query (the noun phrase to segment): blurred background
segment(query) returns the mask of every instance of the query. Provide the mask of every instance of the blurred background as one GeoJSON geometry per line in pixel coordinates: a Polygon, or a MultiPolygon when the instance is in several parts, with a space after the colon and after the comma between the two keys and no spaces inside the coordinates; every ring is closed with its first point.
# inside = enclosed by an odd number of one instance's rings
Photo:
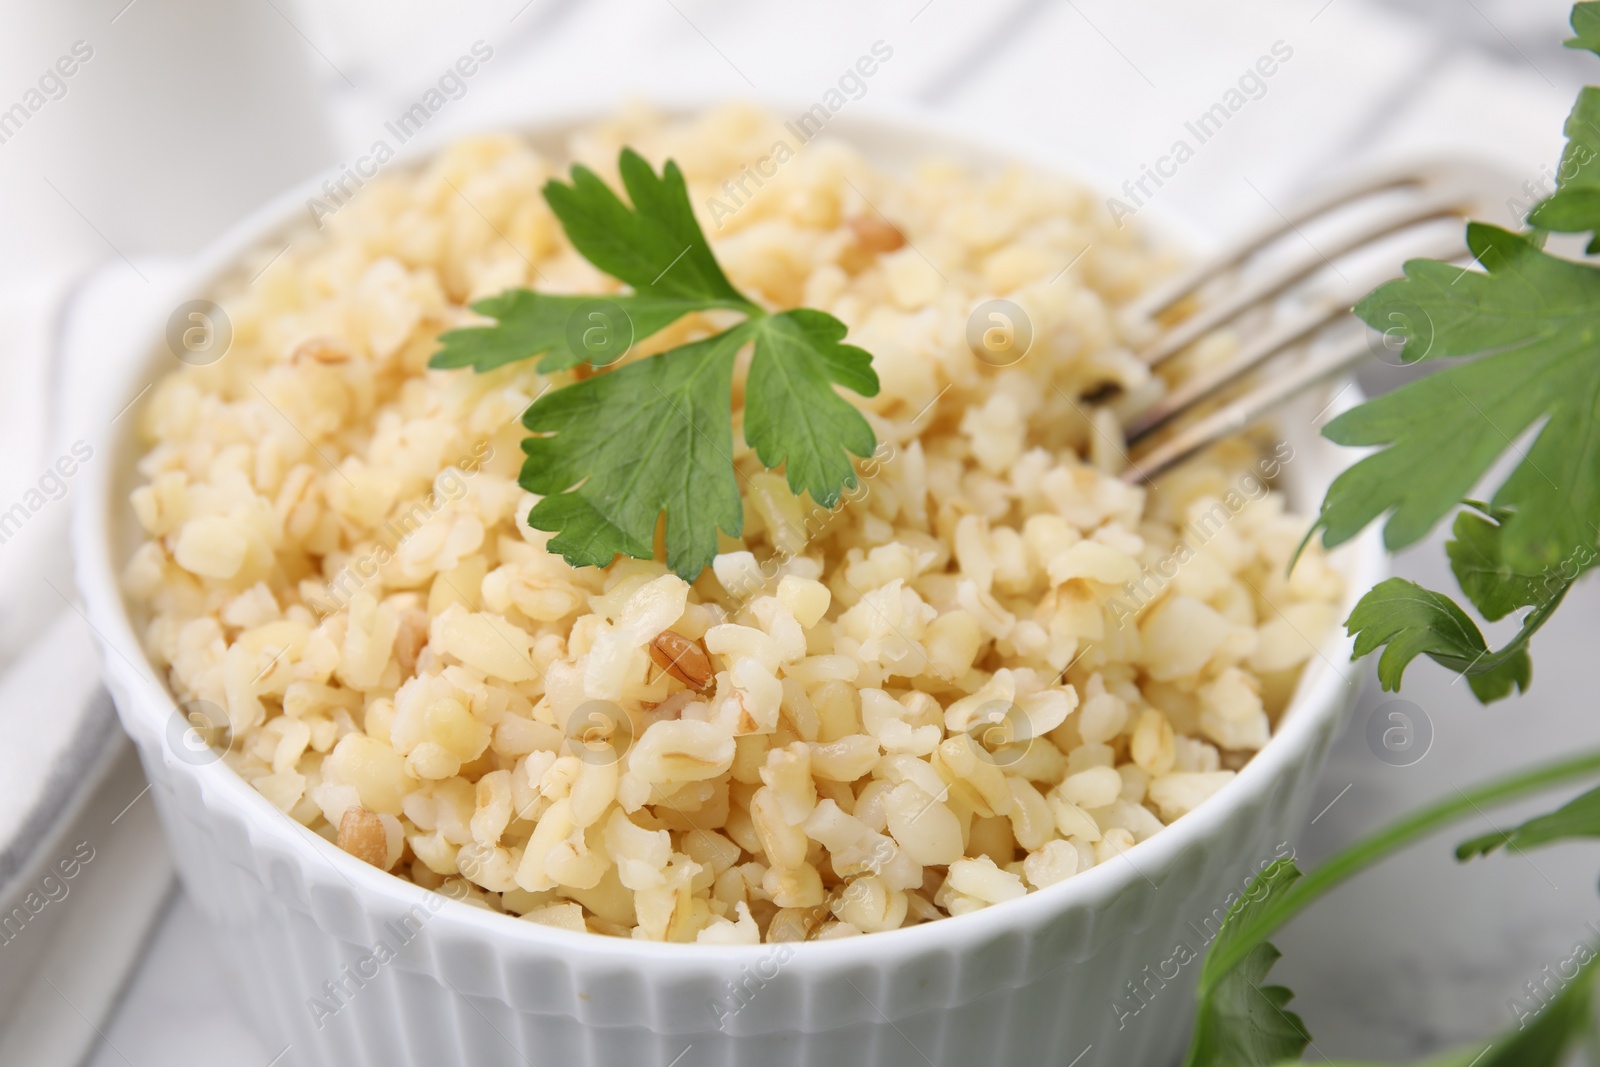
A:
{"type": "MultiPolygon", "coordinates": [[[[1488,159],[1537,187],[1553,170],[1576,88],[1600,74],[1592,55],[1563,49],[1569,5],[1561,0],[900,0],[790,4],[720,0],[320,0],[60,0],[0,8],[0,362],[6,385],[0,392],[0,501],[16,501],[69,443],[73,390],[92,377],[97,338],[172,268],[264,200],[318,170],[358,157],[465,52],[491,55],[429,124],[430,136],[632,100],[705,101],[731,97],[809,104],[876,40],[894,50],[856,108],[917,109],[998,142],[1046,148],[1112,188],[1138,173],[1278,41],[1293,51],[1276,76],[1158,195],[1204,245],[1272,218],[1277,205],[1346,167],[1436,149],[1488,159]]],[[[281,1051],[247,1030],[227,996],[194,910],[172,883],[136,772],[116,749],[114,720],[95,697],[61,536],[71,497],[0,543],[0,666],[45,641],[53,673],[7,676],[0,689],[0,898],[39,838],[40,812],[98,818],[111,828],[57,907],[56,926],[27,950],[0,943],[0,1064],[269,1067],[281,1051]]],[[[1443,843],[1410,853],[1346,888],[1277,940],[1286,957],[1279,969],[1324,1056],[1405,1059],[1514,1024],[1527,982],[1600,932],[1593,856],[1565,848],[1458,869],[1443,843]]],[[[1405,766],[1368,748],[1364,720],[1395,708],[1371,683],[1320,786],[1319,814],[1296,850],[1311,861],[1410,807],[1502,770],[1600,739],[1589,705],[1588,649],[1600,612],[1581,592],[1537,641],[1538,677],[1530,695],[1484,710],[1442,670],[1423,662],[1408,675],[1405,710],[1431,739],[1405,766]]],[[[1398,560],[1399,572],[1429,585],[1452,587],[1437,537],[1398,560]]],[[[1376,363],[1362,373],[1369,391],[1390,387],[1392,369],[1376,363]]]]}

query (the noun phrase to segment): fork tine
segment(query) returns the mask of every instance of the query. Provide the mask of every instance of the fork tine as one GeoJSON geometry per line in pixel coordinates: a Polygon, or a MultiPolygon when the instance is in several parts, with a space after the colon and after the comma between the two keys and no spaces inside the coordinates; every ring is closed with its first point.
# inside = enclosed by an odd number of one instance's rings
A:
{"type": "Polygon", "coordinates": [[[1387,191],[1428,184],[1428,177],[1415,171],[1397,171],[1372,178],[1360,179],[1339,185],[1293,209],[1284,220],[1266,226],[1219,254],[1189,269],[1129,304],[1124,313],[1134,319],[1153,318],[1196,290],[1222,272],[1234,267],[1302,224],[1319,215],[1387,191]]]}
{"type": "Polygon", "coordinates": [[[1369,353],[1365,337],[1298,363],[1281,375],[1275,377],[1147,449],[1133,451],[1129,466],[1119,477],[1131,484],[1146,481],[1217,440],[1238,432],[1260,419],[1280,404],[1305,390],[1344,371],[1369,353]]]}
{"type": "Polygon", "coordinates": [[[1140,359],[1151,366],[1158,365],[1208,333],[1239,316],[1242,312],[1279,294],[1333,259],[1384,237],[1424,222],[1463,214],[1464,197],[1449,193],[1437,193],[1384,213],[1358,227],[1353,227],[1323,250],[1309,245],[1287,266],[1249,282],[1223,299],[1198,311],[1164,333],[1138,355],[1140,359]]]}
{"type": "Polygon", "coordinates": [[[1471,160],[1444,158],[1420,161],[1331,189],[1265,229],[1120,310],[1121,322],[1128,331],[1149,333],[1154,317],[1248,262],[1254,255],[1314,218],[1387,191],[1416,190],[1401,202],[1373,204],[1374,211],[1344,219],[1320,249],[1302,237],[1312,254],[1288,255],[1238,279],[1234,290],[1197,309],[1155,337],[1139,357],[1155,367],[1214,330],[1254,311],[1271,314],[1226,363],[1200,369],[1174,384],[1170,393],[1145,409],[1121,417],[1131,459],[1121,477],[1130,484],[1147,480],[1200,450],[1257,422],[1291,397],[1344,372],[1368,353],[1368,334],[1340,337],[1328,332],[1355,298],[1396,274],[1399,254],[1451,261],[1469,270],[1475,261],[1458,232],[1444,238],[1436,227],[1408,232],[1435,219],[1473,215],[1496,202],[1514,183],[1503,172],[1471,160]],[[1344,258],[1361,269],[1354,283],[1335,267],[1342,285],[1324,284],[1317,267],[1344,258]],[[1271,361],[1270,371],[1251,376],[1248,385],[1223,397],[1245,374],[1271,361]],[[1198,413],[1196,409],[1216,396],[1221,398],[1198,413]]]}
{"type": "MultiPolygon", "coordinates": [[[[1343,287],[1336,293],[1316,300],[1303,312],[1268,331],[1225,363],[1201,371],[1183,380],[1173,390],[1127,420],[1125,430],[1127,442],[1134,443],[1167,425],[1250,370],[1284,351],[1346,313],[1355,301],[1392,275],[1391,271],[1369,272],[1360,283],[1343,287]]],[[[1416,251],[1411,258],[1452,259],[1464,254],[1463,242],[1458,234],[1447,240],[1439,240],[1416,251]]]]}
{"type": "MultiPolygon", "coordinates": [[[[1296,363],[1280,374],[1266,379],[1216,410],[1180,428],[1171,435],[1144,448],[1130,447],[1129,468],[1119,476],[1130,484],[1146,481],[1211,444],[1240,431],[1259,420],[1283,403],[1322,382],[1340,375],[1370,353],[1365,335],[1345,344],[1296,363]]],[[[1474,261],[1470,254],[1458,254],[1450,260],[1467,270],[1474,261]]]]}
{"type": "Polygon", "coordinates": [[[1351,302],[1330,297],[1316,301],[1310,308],[1246,346],[1229,362],[1202,370],[1184,379],[1173,390],[1127,420],[1124,430],[1128,443],[1134,443],[1167,424],[1253,367],[1279,353],[1327,324],[1348,310],[1351,302]]]}

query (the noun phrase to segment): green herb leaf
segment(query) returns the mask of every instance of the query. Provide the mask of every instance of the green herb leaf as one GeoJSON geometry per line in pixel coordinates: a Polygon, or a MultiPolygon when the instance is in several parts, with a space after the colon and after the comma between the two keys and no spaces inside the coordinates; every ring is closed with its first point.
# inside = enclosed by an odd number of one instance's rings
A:
{"type": "Polygon", "coordinates": [[[1540,604],[1552,595],[1555,586],[1547,587],[1538,577],[1517,573],[1504,561],[1501,543],[1502,523],[1463,510],[1457,517],[1453,528],[1454,538],[1445,545],[1452,569],[1462,590],[1484,618],[1494,622],[1520,608],[1540,604]]]}
{"type": "Polygon", "coordinates": [[[1455,1062],[1467,1067],[1559,1067],[1570,1062],[1569,1056],[1592,1036],[1594,1025],[1593,991],[1597,956],[1592,952],[1578,972],[1532,1019],[1522,1018],[1517,1029],[1507,1031],[1491,1042],[1463,1050],[1455,1062]]]}
{"type": "Polygon", "coordinates": [[[847,452],[866,458],[876,446],[876,438],[863,415],[832,388],[838,383],[865,397],[876,395],[880,384],[871,367],[871,356],[860,348],[842,343],[847,328],[830,314],[802,308],[755,321],[755,346],[745,394],[744,434],[767,468],[785,467],[789,486],[796,495],[805,492],[825,508],[836,505],[842,486],[854,487],[857,478],[847,452]]]}
{"type": "Polygon", "coordinates": [[[1564,42],[1566,47],[1588,50],[1600,54],[1600,3],[1593,0],[1585,0],[1574,5],[1570,18],[1570,22],[1576,35],[1564,42]]]}
{"type": "Polygon", "coordinates": [[[601,367],[625,355],[633,342],[652,335],[686,314],[704,308],[702,302],[640,294],[592,295],[551,295],[518,288],[481,300],[471,306],[476,313],[498,320],[494,325],[457,328],[440,335],[441,348],[430,360],[430,367],[441,369],[472,367],[482,372],[516,361],[543,356],[536,368],[544,374],[564,370],[586,362],[601,367]]]}
{"type": "Polygon", "coordinates": [[[1593,990],[1598,956],[1591,954],[1578,973],[1530,1023],[1505,1035],[1503,1040],[1491,1044],[1489,1052],[1479,1063],[1479,1067],[1558,1067],[1567,1062],[1567,1056],[1592,1034],[1594,1027],[1594,1009],[1593,990]]]}
{"type": "Polygon", "coordinates": [[[475,303],[472,310],[498,321],[492,326],[465,327],[440,335],[441,349],[429,362],[435,368],[473,367],[481,372],[512,362],[544,355],[537,369],[547,374],[588,362],[600,367],[622,357],[634,341],[645,339],[688,313],[723,307],[758,314],[760,309],[735,290],[721,271],[694,217],[681,171],[669,160],[659,178],[639,154],[624,148],[618,166],[634,206],[628,207],[591,169],[575,165],[570,185],[552,179],[543,194],[576,248],[597,267],[632,287],[633,293],[612,295],[542,294],[520,288],[475,303]]]}
{"type": "Polygon", "coordinates": [[[1600,837],[1600,787],[1575,798],[1555,811],[1530,819],[1509,830],[1498,831],[1471,839],[1458,846],[1455,854],[1459,861],[1482,855],[1487,855],[1501,846],[1516,850],[1533,848],[1568,839],[1580,837],[1600,837]]]}
{"type": "Polygon", "coordinates": [[[1502,537],[1509,512],[1472,501],[1466,503],[1484,514],[1462,511],[1454,524],[1455,538],[1446,545],[1452,568],[1464,592],[1487,620],[1497,620],[1523,607],[1532,607],[1515,638],[1497,651],[1489,651],[1480,630],[1463,609],[1448,597],[1402,579],[1388,579],[1363,596],[1346,622],[1347,631],[1357,636],[1353,659],[1383,648],[1378,671],[1383,688],[1398,691],[1405,668],[1419,655],[1426,654],[1446,668],[1464,676],[1480,702],[1488,703],[1526,689],[1531,682],[1531,660],[1526,649],[1531,638],[1553,614],[1578,576],[1595,563],[1598,553],[1585,549],[1539,577],[1517,573],[1503,561],[1502,537]]]}
{"type": "Polygon", "coordinates": [[[519,481],[531,492],[545,495],[527,517],[531,527],[559,533],[549,546],[575,565],[606,566],[617,553],[650,559],[658,517],[666,512],[667,565],[691,582],[716,554],[718,529],[736,537],[742,530],[742,506],[733,469],[730,401],[733,360],[750,333],[745,325],[544,394],[523,415],[523,424],[537,435],[522,442],[527,457],[519,481]]]}
{"type": "Polygon", "coordinates": [[[1476,222],[1468,226],[1468,244],[1487,271],[1465,271],[1445,263],[1419,260],[1406,264],[1406,278],[1382,286],[1358,305],[1355,312],[1372,326],[1402,331],[1408,360],[1477,356],[1340,415],[1323,432],[1341,445],[1384,447],[1343,472],[1329,488],[1319,520],[1327,546],[1340,543],[1389,510],[1384,542],[1393,550],[1415,542],[1451,510],[1522,432],[1543,423],[1519,464],[1492,497],[1493,507],[1510,511],[1501,534],[1501,557],[1517,573],[1532,574],[1595,542],[1600,525],[1600,439],[1595,416],[1600,400],[1600,362],[1593,355],[1600,338],[1600,270],[1545,255],[1529,238],[1476,222]]]}
{"type": "Polygon", "coordinates": [[[1530,223],[1543,229],[1565,232],[1587,232],[1600,229],[1600,89],[1587,87],[1581,90],[1564,127],[1568,141],[1557,170],[1557,191],[1534,207],[1527,217],[1530,223]]]}
{"type": "MultiPolygon", "coordinates": [[[[1484,1050],[1482,1046],[1473,1046],[1468,1050],[1457,1050],[1416,1063],[1411,1067],[1484,1067],[1482,1060],[1484,1050]]],[[[1320,1067],[1392,1067],[1392,1065],[1378,1063],[1371,1061],[1331,1060],[1319,1062],[1320,1067]]],[[[1283,1062],[1279,1067],[1298,1067],[1303,1061],[1296,1059],[1283,1062]]]]}
{"type": "Polygon", "coordinates": [[[1524,692],[1531,683],[1531,658],[1525,648],[1518,648],[1503,659],[1486,658],[1478,668],[1470,669],[1466,672],[1466,681],[1480,704],[1487,704],[1510,696],[1513,691],[1524,692]]]}
{"type": "MultiPolygon", "coordinates": [[[[1569,780],[1592,779],[1600,770],[1600,753],[1591,753],[1547,764],[1453,794],[1425,808],[1408,815],[1335,854],[1302,879],[1287,858],[1265,869],[1232,907],[1203,964],[1199,983],[1200,1023],[1193,1035],[1186,1067],[1236,1067],[1263,1061],[1242,1059],[1235,1049],[1219,1047],[1225,1037],[1216,1030],[1223,1022],[1208,1002],[1224,979],[1243,966],[1276,930],[1332,889],[1398,851],[1428,837],[1444,827],[1480,814],[1487,809],[1569,780]]],[[[1493,1046],[1495,1059],[1479,1062],[1476,1067],[1525,1067],[1525,1063],[1549,1066],[1558,1061],[1514,1058],[1515,1053],[1534,1054],[1545,1048],[1525,1036],[1532,1026],[1493,1046]]],[[[1461,1067],[1484,1054],[1480,1046],[1467,1058],[1454,1053],[1430,1063],[1438,1067],[1461,1067]]],[[[1280,1059],[1297,1056],[1301,1047],[1293,1047],[1285,1034],[1280,1059]]],[[[1544,1021],[1549,1009],[1540,1015],[1539,1025],[1572,1024],[1572,1016],[1544,1021]]],[[[1579,1032],[1569,1025],[1565,1033],[1579,1032]]],[[[1579,990],[1572,997],[1587,997],[1579,990]]]]}
{"type": "MultiPolygon", "coordinates": [[[[1583,232],[1600,231],[1600,89],[1582,88],[1563,130],[1568,138],[1556,175],[1557,192],[1533,208],[1528,217],[1530,223],[1542,229],[1563,232],[1583,232]]],[[[1571,14],[1571,23],[1576,35],[1565,42],[1565,46],[1600,53],[1600,2],[1576,3],[1571,14]]],[[[1587,249],[1592,254],[1600,250],[1600,234],[1587,249]]]]}
{"type": "Polygon", "coordinates": [[[602,296],[542,294],[516,289],[476,303],[473,310],[497,321],[444,333],[430,366],[486,370],[538,356],[541,373],[617,362],[639,341],[691,312],[725,309],[741,312],[746,320],[722,332],[542,395],[524,414],[524,425],[539,435],[526,441],[520,485],[544,498],[529,512],[530,526],[558,534],[549,545],[575,566],[606,566],[618,554],[653,557],[656,525],[665,510],[667,563],[681,576],[692,581],[716,554],[719,530],[734,537],[742,530],[742,508],[733,468],[731,381],[735,356],[746,342],[755,341],[744,409],[744,434],[766,466],[785,466],[790,487],[831,508],[856,477],[850,455],[869,457],[878,443],[865,417],[834,390],[837,384],[869,397],[879,390],[868,352],[843,343],[847,327],[827,313],[803,308],[770,315],[728,283],[695,219],[681,171],[669,160],[659,177],[639,154],[624,148],[618,166],[631,207],[586,167],[574,166],[571,183],[549,182],[543,193],[573,244],[591,263],[633,289],[631,293],[602,296]]]}
{"type": "Polygon", "coordinates": [[[1286,987],[1261,985],[1281,953],[1264,939],[1245,947],[1251,924],[1275,896],[1286,892],[1301,876],[1291,859],[1280,859],[1258,875],[1230,909],[1202,968],[1197,1020],[1185,1067],[1269,1067],[1287,1058],[1297,1058],[1310,1042],[1310,1034],[1297,1014],[1284,1010],[1293,995],[1286,987]],[[1226,952],[1244,952],[1237,963],[1223,968],[1216,963],[1226,952]]]}
{"type": "Polygon", "coordinates": [[[572,167],[571,185],[552,180],[543,193],[575,248],[597,268],[631,286],[635,292],[758,313],[760,309],[736,290],[723,274],[694,216],[682,173],[674,162],[667,161],[659,178],[639,153],[625,147],[620,155],[619,172],[633,207],[626,205],[593,171],[580,165],[572,167]]]}
{"type": "Polygon", "coordinates": [[[1464,675],[1481,701],[1486,702],[1508,695],[1512,687],[1525,690],[1531,678],[1531,663],[1522,642],[1491,654],[1476,624],[1452,599],[1404,579],[1392,578],[1380,583],[1361,598],[1345,624],[1347,631],[1356,637],[1353,658],[1360,658],[1383,646],[1377,671],[1383,689],[1398,691],[1405,668],[1419,655],[1425,654],[1449,670],[1464,675]]]}
{"type": "MultiPolygon", "coordinates": [[[[1488,1042],[1482,1042],[1426,1060],[1416,1067],[1563,1067],[1571,1053],[1580,1048],[1591,1035],[1594,1027],[1593,990],[1598,956],[1591,950],[1578,973],[1534,1017],[1521,1019],[1519,1027],[1505,1032],[1488,1042]]],[[[1384,1067],[1371,1062],[1331,1061],[1328,1067],[1384,1067]]]]}

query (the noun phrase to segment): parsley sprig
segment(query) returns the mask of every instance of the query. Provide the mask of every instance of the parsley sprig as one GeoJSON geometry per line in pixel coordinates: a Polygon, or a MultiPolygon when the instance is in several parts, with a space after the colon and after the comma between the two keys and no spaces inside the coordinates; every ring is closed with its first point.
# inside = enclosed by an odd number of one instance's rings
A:
{"type": "Polygon", "coordinates": [[[445,332],[430,367],[486,370],[537,357],[541,374],[571,371],[583,364],[602,369],[623,359],[633,345],[693,313],[721,310],[740,313],[743,319],[725,330],[548,391],[522,417],[529,432],[519,484],[542,497],[527,516],[531,527],[556,533],[549,546],[576,566],[607,566],[617,554],[652,559],[658,522],[665,513],[666,564],[692,581],[718,552],[718,531],[735,538],[742,532],[743,512],[734,465],[732,394],[735,358],[747,344],[753,349],[744,394],[742,433],[764,466],[784,469],[790,489],[830,508],[857,479],[851,456],[870,457],[878,442],[865,417],[834,388],[839,385],[867,398],[877,394],[879,383],[866,350],[844,343],[847,327],[827,312],[803,308],[770,313],[729,283],[695,218],[682,172],[669,160],[658,176],[642,155],[624,148],[618,164],[627,204],[592,170],[575,164],[569,182],[549,181],[543,195],[578,253],[630,291],[602,297],[512,290],[473,304],[473,310],[497,321],[445,332]]]}
{"type": "MultiPolygon", "coordinates": [[[[1589,753],[1519,773],[1451,795],[1382,829],[1332,857],[1304,877],[1291,859],[1279,860],[1260,873],[1232,905],[1206,956],[1199,981],[1197,1022],[1183,1067],[1271,1067],[1297,1061],[1312,1040],[1302,1020],[1284,1008],[1292,995],[1284,987],[1260,985],[1280,953],[1268,940],[1278,929],[1337,886],[1401,850],[1463,820],[1482,816],[1484,811],[1573,780],[1600,776],[1600,753],[1589,753]]],[[[1532,1021],[1496,1038],[1427,1062],[1442,1067],[1560,1067],[1568,1053],[1586,1039],[1596,1023],[1592,995],[1599,955],[1593,955],[1532,1021]]],[[[1531,819],[1507,831],[1471,839],[1456,847],[1456,858],[1464,862],[1499,848],[1526,849],[1600,835],[1600,790],[1591,790],[1551,813],[1531,819]]],[[[1345,1060],[1339,1067],[1361,1067],[1345,1060]]]]}
{"type": "MultiPolygon", "coordinates": [[[[1382,650],[1377,673],[1385,689],[1399,689],[1405,668],[1422,654],[1467,677],[1477,698],[1486,703],[1527,687],[1532,675],[1527,643],[1596,560],[1600,529],[1600,269],[1546,253],[1544,230],[1593,234],[1588,253],[1600,253],[1600,89],[1589,88],[1572,109],[1557,191],[1530,212],[1533,231],[1519,234],[1474,222],[1467,241],[1481,272],[1432,261],[1408,262],[1404,278],[1381,287],[1354,309],[1370,326],[1405,338],[1405,359],[1462,361],[1335,418],[1323,432],[1337,443],[1376,447],[1331,485],[1317,523],[1328,546],[1344,542],[1387,513],[1384,541],[1393,550],[1418,541],[1451,511],[1457,512],[1446,551],[1458,585],[1476,612],[1491,623],[1522,611],[1519,631],[1499,649],[1491,651],[1473,618],[1450,597],[1395,577],[1365,593],[1346,623],[1358,658],[1382,650]],[[1532,441],[1487,502],[1464,498],[1520,436],[1532,432],[1532,441]]],[[[1284,1009],[1293,994],[1283,987],[1261,985],[1279,953],[1267,940],[1277,929],[1337,885],[1402,848],[1488,808],[1573,779],[1588,778],[1592,787],[1551,812],[1459,843],[1458,861],[1600,836],[1600,753],[1590,753],[1454,794],[1349,847],[1306,876],[1285,859],[1264,870],[1231,908],[1201,970],[1197,1024],[1184,1067],[1274,1067],[1298,1061],[1311,1042],[1302,1019],[1284,1009]]],[[[1433,1067],[1559,1067],[1595,1033],[1599,945],[1553,996],[1495,1039],[1426,1061],[1433,1067]]],[[[1571,46],[1600,53],[1600,1],[1575,5],[1571,46]]]]}
{"type": "Polygon", "coordinates": [[[1186,1067],[1270,1065],[1299,1056],[1311,1040],[1302,1018],[1285,1009],[1293,994],[1285,987],[1261,985],[1282,953],[1265,939],[1270,930],[1262,924],[1263,917],[1302,876],[1292,859],[1279,859],[1260,873],[1230,907],[1203,964],[1199,987],[1199,1004],[1186,1067]]]}
{"type": "MultiPolygon", "coordinates": [[[[1338,477],[1326,495],[1318,521],[1326,546],[1342,543],[1385,514],[1384,542],[1392,551],[1413,544],[1459,507],[1448,552],[1459,586],[1479,613],[1490,622],[1525,608],[1519,632],[1502,648],[1492,651],[1469,614],[1450,597],[1402,579],[1386,580],[1363,597],[1346,623],[1360,657],[1383,648],[1377,673],[1384,688],[1398,690],[1405,667],[1422,654],[1467,677],[1479,701],[1488,702],[1528,688],[1532,670],[1527,646],[1580,575],[1596,563],[1600,528],[1600,268],[1549,254],[1544,248],[1546,230],[1600,233],[1600,88],[1585,88],[1571,112],[1557,190],[1529,213],[1535,229],[1521,234],[1476,221],[1467,228],[1467,244],[1481,271],[1425,259],[1408,262],[1404,278],[1383,285],[1354,308],[1369,326],[1403,339],[1405,362],[1459,360],[1433,374],[1340,415],[1323,430],[1337,444],[1378,448],[1338,477]],[[1514,449],[1518,462],[1485,504],[1463,499],[1498,460],[1514,449]],[[1515,442],[1532,432],[1525,449],[1515,442]]],[[[1600,2],[1575,5],[1571,46],[1600,52],[1600,2]]]]}

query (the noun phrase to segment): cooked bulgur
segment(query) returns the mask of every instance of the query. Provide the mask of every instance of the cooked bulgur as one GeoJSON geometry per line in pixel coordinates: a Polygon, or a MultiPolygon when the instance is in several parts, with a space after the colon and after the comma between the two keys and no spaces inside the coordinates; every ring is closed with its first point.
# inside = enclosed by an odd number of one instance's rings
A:
{"type": "MultiPolygon", "coordinates": [[[[682,122],[637,111],[572,139],[569,158],[551,158],[511,135],[460,141],[417,170],[381,175],[317,229],[265,250],[216,296],[233,322],[233,348],[215,365],[178,367],[157,384],[139,415],[150,444],[132,506],[147,538],[125,571],[130,596],[147,612],[146,643],[187,711],[214,704],[231,728],[227,762],[287,815],[380,869],[537,923],[654,940],[744,943],[876,932],[1001,903],[1106,862],[1202,803],[1266,742],[1305,661],[1333,622],[1342,582],[1313,544],[1289,578],[1284,567],[1304,528],[1264,484],[1293,454],[1234,441],[1148,488],[1123,484],[1115,425],[1073,399],[1100,382],[1148,390],[1149,374],[1127,349],[1113,312],[1172,263],[1105,221],[1088,190],[1022,168],[981,174],[945,162],[889,173],[840,142],[809,143],[729,214],[705,206],[787,133],[768,115],[735,106],[682,122]],[[681,164],[716,253],[734,284],[775,308],[807,304],[836,314],[874,358],[882,393],[860,402],[882,443],[847,500],[831,512],[797,498],[736,441],[746,529],[691,586],[650,560],[574,570],[524,523],[533,498],[518,486],[520,413],[550,381],[522,363],[487,374],[425,369],[441,330],[476,321],[465,305],[513,286],[603,294],[615,286],[571,249],[539,190],[575,159],[609,176],[620,145],[681,164]],[[1032,347],[1010,367],[979,358],[966,341],[972,308],[1001,296],[1027,311],[1032,347]]],[[[713,320],[693,315],[638,348],[645,355],[709,331],[713,320]]]]}

